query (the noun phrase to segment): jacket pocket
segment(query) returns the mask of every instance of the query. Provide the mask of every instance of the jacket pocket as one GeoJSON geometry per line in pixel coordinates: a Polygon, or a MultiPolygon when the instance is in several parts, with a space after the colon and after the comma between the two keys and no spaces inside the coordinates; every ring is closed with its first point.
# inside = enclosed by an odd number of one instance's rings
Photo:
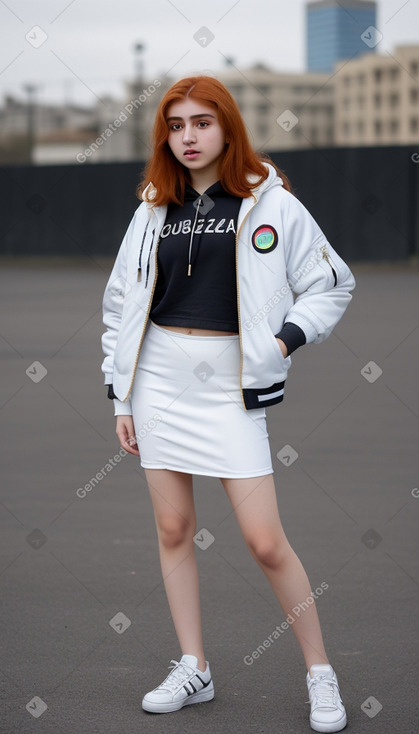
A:
{"type": "Polygon", "coordinates": [[[274,342],[274,345],[276,354],[276,358],[279,368],[281,374],[286,373],[291,365],[291,356],[284,357],[282,351],[274,334],[272,334],[272,338],[274,342]]]}

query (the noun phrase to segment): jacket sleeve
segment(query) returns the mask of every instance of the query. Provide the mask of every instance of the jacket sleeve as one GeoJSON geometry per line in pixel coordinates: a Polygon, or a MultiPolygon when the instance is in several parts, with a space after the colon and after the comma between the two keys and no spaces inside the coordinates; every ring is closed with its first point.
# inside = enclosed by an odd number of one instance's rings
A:
{"type": "Polygon", "coordinates": [[[285,322],[279,333],[275,334],[275,337],[281,339],[285,344],[287,348],[287,356],[291,355],[295,350],[306,343],[306,336],[302,329],[297,325],[290,322],[285,322]]]}
{"type": "Polygon", "coordinates": [[[285,322],[290,322],[301,328],[305,335],[307,343],[319,343],[328,337],[344,313],[352,297],[351,292],[355,286],[355,279],[349,268],[329,243],[319,226],[303,204],[291,194],[287,194],[288,204],[284,214],[285,251],[288,286],[293,292],[295,299],[285,318],[285,322]]]}
{"type": "MultiPolygon", "coordinates": [[[[103,323],[107,327],[101,338],[102,349],[105,356],[101,368],[104,375],[104,384],[112,387],[114,357],[122,315],[125,295],[130,286],[127,281],[127,258],[129,246],[133,231],[138,208],[129,225],[121,244],[112,270],[105,289],[102,306],[103,312],[103,323]]],[[[115,397],[114,401],[114,415],[132,415],[130,401],[123,402],[115,397]]],[[[107,391],[110,398],[113,393],[113,389],[107,391]]]]}
{"type": "Polygon", "coordinates": [[[109,383],[108,388],[108,398],[113,399],[114,409],[114,416],[121,415],[132,415],[131,401],[129,400],[125,402],[119,400],[113,391],[113,385],[109,383]]]}

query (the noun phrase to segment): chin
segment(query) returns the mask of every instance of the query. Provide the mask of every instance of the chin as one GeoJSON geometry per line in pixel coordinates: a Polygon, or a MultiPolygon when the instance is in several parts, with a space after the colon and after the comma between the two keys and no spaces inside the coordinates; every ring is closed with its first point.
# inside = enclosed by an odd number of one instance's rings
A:
{"type": "Polygon", "coordinates": [[[202,168],[205,168],[206,164],[201,162],[193,161],[187,161],[182,164],[187,168],[190,169],[198,170],[202,168]]]}

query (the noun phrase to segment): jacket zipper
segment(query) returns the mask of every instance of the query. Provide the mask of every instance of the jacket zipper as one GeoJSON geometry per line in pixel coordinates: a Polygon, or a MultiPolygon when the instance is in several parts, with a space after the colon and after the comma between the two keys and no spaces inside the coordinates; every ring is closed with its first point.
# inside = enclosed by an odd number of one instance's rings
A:
{"type": "MultiPolygon", "coordinates": [[[[151,243],[150,249],[147,260],[146,275],[145,288],[147,288],[148,280],[150,265],[150,259],[152,247],[152,245],[151,243]]],[[[153,229],[152,234],[152,243],[153,243],[155,231],[155,229],[153,229]]]]}
{"type": "Polygon", "coordinates": [[[141,336],[138,348],[134,367],[131,381],[128,392],[123,401],[127,400],[131,392],[134,381],[139,358],[139,356],[145,333],[147,323],[152,304],[154,292],[157,280],[157,274],[158,262],[157,258],[158,248],[160,241],[160,235],[156,244],[155,259],[155,275],[147,311],[141,336]]]}
{"type": "Polygon", "coordinates": [[[237,306],[238,316],[239,336],[240,356],[240,363],[239,382],[242,401],[244,408],[246,409],[243,393],[242,381],[243,361],[242,331],[241,327],[240,306],[239,284],[238,271],[238,245],[239,235],[245,221],[252,210],[257,203],[256,199],[254,203],[248,211],[245,216],[236,234],[236,238],[235,242],[236,248],[235,266],[236,274],[237,306]]]}
{"type": "Polygon", "coordinates": [[[334,268],[329,256],[329,255],[326,244],[325,246],[324,244],[321,248],[323,259],[327,262],[331,269],[333,274],[334,280],[334,286],[338,285],[337,284],[337,274],[335,268],[334,268]]]}

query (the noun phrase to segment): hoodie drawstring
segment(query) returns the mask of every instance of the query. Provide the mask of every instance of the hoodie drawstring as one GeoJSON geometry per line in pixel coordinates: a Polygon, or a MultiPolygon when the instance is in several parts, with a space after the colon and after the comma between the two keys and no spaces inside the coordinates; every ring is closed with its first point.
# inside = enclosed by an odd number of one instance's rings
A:
{"type": "Polygon", "coordinates": [[[190,276],[191,274],[191,258],[193,239],[195,228],[200,207],[201,207],[202,203],[201,197],[200,196],[198,200],[198,204],[196,207],[196,212],[191,232],[189,244],[188,267],[187,275],[190,276]]]}
{"type": "Polygon", "coordinates": [[[139,256],[139,260],[137,276],[137,282],[140,282],[141,280],[142,269],[141,266],[142,253],[145,240],[149,224],[149,220],[148,219],[145,229],[142,240],[141,245],[139,256]]]}

